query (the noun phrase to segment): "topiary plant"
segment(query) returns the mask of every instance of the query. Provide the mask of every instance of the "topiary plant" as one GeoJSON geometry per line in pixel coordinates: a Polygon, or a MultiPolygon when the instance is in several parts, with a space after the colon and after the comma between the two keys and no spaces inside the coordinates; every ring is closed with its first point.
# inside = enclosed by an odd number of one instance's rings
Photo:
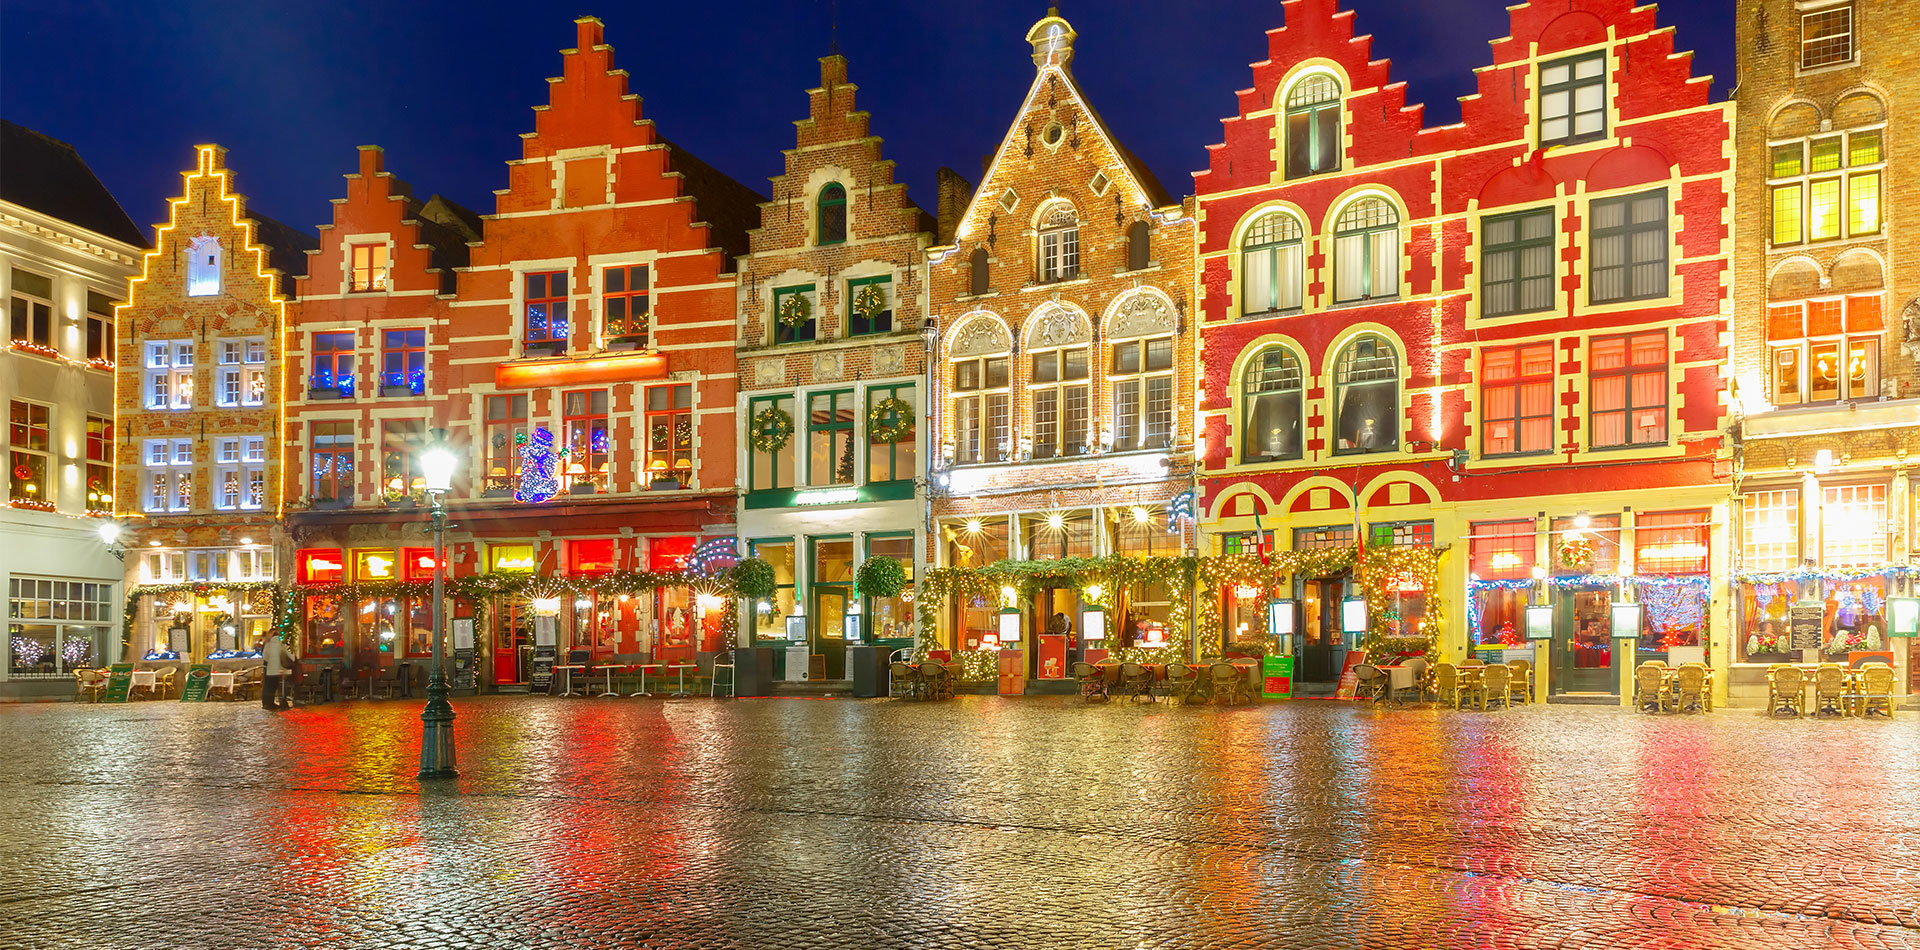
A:
{"type": "Polygon", "coordinates": [[[769,562],[757,557],[749,557],[738,562],[732,570],[731,575],[732,584],[739,595],[751,600],[770,599],[776,591],[777,581],[775,570],[769,562]]]}
{"type": "Polygon", "coordinates": [[[908,579],[906,571],[898,559],[888,556],[871,556],[863,561],[856,574],[856,584],[860,592],[868,596],[882,599],[896,597],[907,587],[908,579]]]}

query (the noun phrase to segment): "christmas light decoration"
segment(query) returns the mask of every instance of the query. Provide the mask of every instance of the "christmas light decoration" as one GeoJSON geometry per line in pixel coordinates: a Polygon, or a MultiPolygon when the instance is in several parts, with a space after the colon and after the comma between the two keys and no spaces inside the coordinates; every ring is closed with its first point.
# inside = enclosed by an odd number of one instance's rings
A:
{"type": "Polygon", "coordinates": [[[535,429],[531,437],[523,433],[516,440],[521,461],[519,484],[514,493],[515,500],[525,503],[544,503],[558,493],[559,486],[558,470],[559,460],[568,456],[568,449],[564,447],[556,449],[552,433],[544,425],[535,429]]]}

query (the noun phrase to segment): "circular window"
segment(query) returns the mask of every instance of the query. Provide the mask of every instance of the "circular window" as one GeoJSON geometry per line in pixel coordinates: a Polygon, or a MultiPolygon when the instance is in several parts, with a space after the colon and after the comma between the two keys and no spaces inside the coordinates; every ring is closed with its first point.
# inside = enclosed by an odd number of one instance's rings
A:
{"type": "Polygon", "coordinates": [[[1043,130],[1043,139],[1045,143],[1050,146],[1057,145],[1061,140],[1064,134],[1064,129],[1059,123],[1051,123],[1043,130]]]}

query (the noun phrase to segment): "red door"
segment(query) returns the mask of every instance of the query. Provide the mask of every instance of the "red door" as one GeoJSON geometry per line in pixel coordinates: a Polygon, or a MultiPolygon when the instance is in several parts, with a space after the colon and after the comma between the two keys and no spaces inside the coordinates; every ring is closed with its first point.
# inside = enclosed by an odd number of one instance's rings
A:
{"type": "Polygon", "coordinates": [[[530,654],[532,645],[531,614],[528,603],[522,598],[504,595],[499,600],[493,623],[495,632],[494,679],[495,685],[520,684],[528,681],[523,665],[523,655],[530,654]]]}

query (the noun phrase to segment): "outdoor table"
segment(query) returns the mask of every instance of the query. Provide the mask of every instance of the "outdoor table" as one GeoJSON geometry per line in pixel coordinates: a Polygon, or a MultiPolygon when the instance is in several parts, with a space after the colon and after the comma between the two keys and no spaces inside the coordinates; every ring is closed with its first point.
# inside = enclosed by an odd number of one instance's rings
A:
{"type": "Polygon", "coordinates": [[[678,670],[678,691],[672,693],[669,697],[687,697],[693,695],[686,691],[685,678],[685,672],[689,669],[698,669],[697,664],[670,664],[667,669],[678,670]]]}
{"type": "Polygon", "coordinates": [[[157,670],[134,670],[131,674],[130,690],[144,688],[152,690],[156,683],[157,670]]]}
{"type": "Polygon", "coordinates": [[[1415,668],[1409,665],[1398,664],[1390,666],[1378,667],[1388,673],[1389,679],[1389,699],[1400,690],[1413,688],[1416,684],[1415,668]]]}
{"type": "Polygon", "coordinates": [[[554,665],[553,670],[564,671],[564,675],[562,696],[572,696],[583,695],[572,690],[571,685],[571,673],[575,670],[585,670],[584,665],[576,664],[568,664],[566,665],[554,665]]]}
{"type": "Polygon", "coordinates": [[[231,697],[235,695],[234,686],[235,673],[231,671],[211,672],[208,691],[209,695],[215,690],[226,690],[231,697]]]}
{"type": "Polygon", "coordinates": [[[650,697],[654,695],[646,690],[646,679],[648,670],[665,670],[665,665],[661,663],[642,663],[635,665],[640,673],[640,680],[639,689],[634,693],[628,695],[631,697],[646,696],[650,697]]]}
{"type": "Polygon", "coordinates": [[[618,694],[613,690],[612,681],[612,674],[615,669],[630,670],[635,669],[633,664],[602,664],[602,668],[606,674],[606,688],[600,698],[618,698],[618,694]]]}

